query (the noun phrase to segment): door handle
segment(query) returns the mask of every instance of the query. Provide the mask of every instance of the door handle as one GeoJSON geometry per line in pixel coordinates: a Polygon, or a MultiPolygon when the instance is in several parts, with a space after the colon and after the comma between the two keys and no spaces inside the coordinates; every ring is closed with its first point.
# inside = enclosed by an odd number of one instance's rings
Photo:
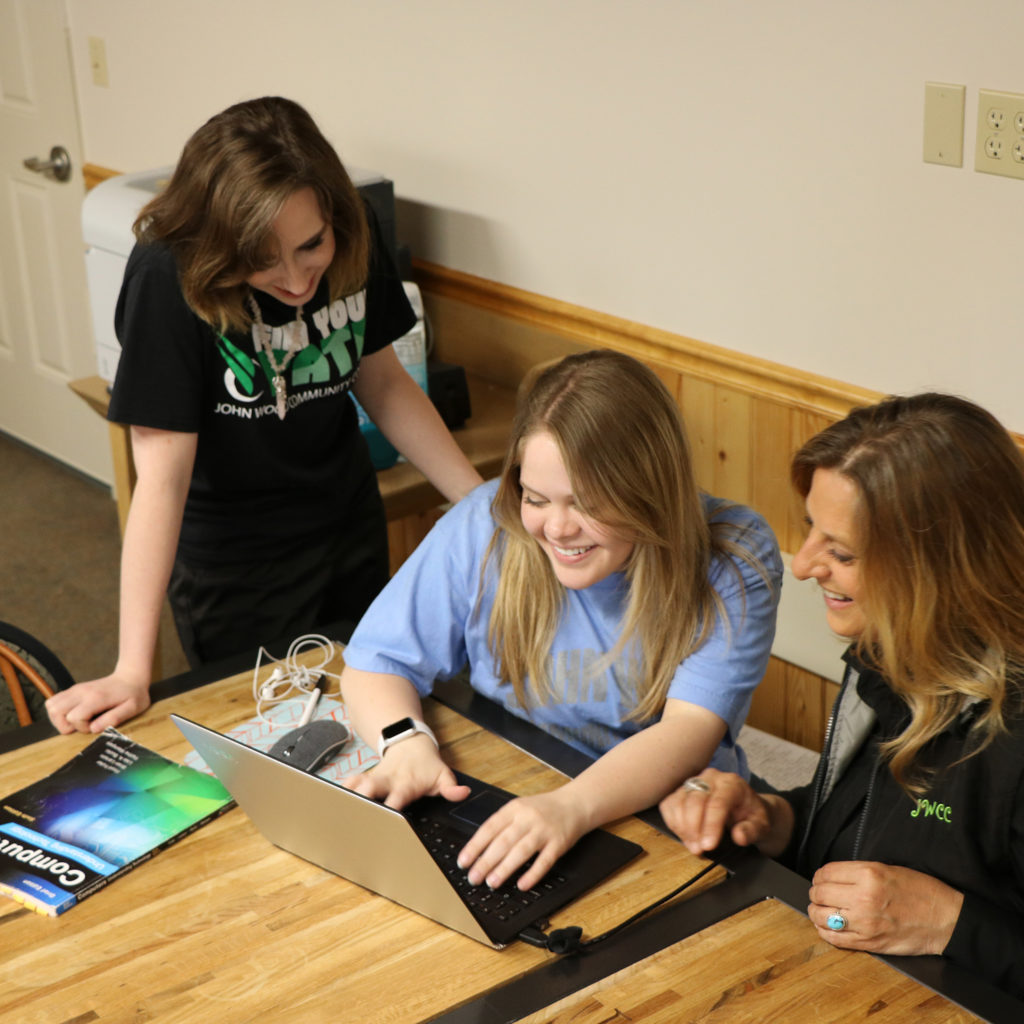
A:
{"type": "Polygon", "coordinates": [[[72,168],[71,159],[66,149],[61,146],[55,146],[51,149],[49,160],[44,160],[38,157],[31,157],[23,160],[23,166],[34,172],[39,173],[58,181],[64,182],[70,179],[72,168]]]}

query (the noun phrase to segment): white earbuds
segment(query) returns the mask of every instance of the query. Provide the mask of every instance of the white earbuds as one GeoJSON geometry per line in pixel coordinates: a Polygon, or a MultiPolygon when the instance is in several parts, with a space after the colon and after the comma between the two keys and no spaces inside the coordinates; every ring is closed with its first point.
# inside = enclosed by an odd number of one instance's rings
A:
{"type": "Polygon", "coordinates": [[[276,665],[271,674],[262,685],[259,691],[259,698],[262,700],[273,700],[277,695],[277,686],[285,677],[285,673],[280,665],[276,665]]]}
{"type": "Polygon", "coordinates": [[[321,635],[311,634],[297,638],[290,646],[286,658],[276,663],[270,673],[262,683],[257,680],[265,655],[269,661],[271,657],[261,646],[253,672],[252,689],[258,719],[265,721],[263,714],[266,705],[273,705],[285,700],[308,694],[315,684],[313,680],[322,674],[337,682],[341,677],[335,672],[327,671],[326,667],[333,659],[335,650],[333,642],[321,635]],[[317,648],[320,657],[303,665],[297,661],[298,654],[317,648]]]}

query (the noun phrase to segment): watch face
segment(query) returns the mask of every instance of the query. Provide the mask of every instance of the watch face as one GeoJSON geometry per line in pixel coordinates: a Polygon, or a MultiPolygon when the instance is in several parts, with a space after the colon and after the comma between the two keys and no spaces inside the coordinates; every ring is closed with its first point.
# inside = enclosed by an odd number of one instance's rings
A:
{"type": "Polygon", "coordinates": [[[413,719],[408,717],[390,724],[382,729],[381,735],[383,740],[387,741],[414,730],[415,726],[413,719]]]}

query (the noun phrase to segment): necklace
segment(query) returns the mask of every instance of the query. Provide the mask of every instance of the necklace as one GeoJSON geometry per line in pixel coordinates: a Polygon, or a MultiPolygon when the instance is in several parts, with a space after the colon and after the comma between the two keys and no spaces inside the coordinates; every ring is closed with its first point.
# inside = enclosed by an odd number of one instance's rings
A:
{"type": "Polygon", "coordinates": [[[271,382],[275,392],[277,417],[283,421],[287,413],[287,384],[284,372],[299,349],[303,328],[303,307],[298,305],[295,323],[295,335],[280,365],[276,361],[270,341],[271,331],[266,328],[258,303],[250,290],[247,297],[256,329],[255,338],[258,349],[264,353],[273,372],[271,382]]]}

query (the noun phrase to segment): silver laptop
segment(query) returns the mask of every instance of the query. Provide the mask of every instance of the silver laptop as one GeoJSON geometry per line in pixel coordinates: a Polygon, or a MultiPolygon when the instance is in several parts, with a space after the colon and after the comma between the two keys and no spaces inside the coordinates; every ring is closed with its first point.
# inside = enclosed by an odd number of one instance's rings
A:
{"type": "Polygon", "coordinates": [[[481,822],[513,795],[459,773],[459,781],[472,787],[468,799],[455,804],[438,797],[422,798],[400,812],[173,713],[170,717],[258,829],[272,844],[491,947],[502,948],[530,926],[545,924],[549,914],[583,894],[640,853],[643,847],[599,829],[584,836],[549,872],[532,892],[517,890],[514,878],[497,890],[470,885],[455,862],[456,855],[481,822]]]}

